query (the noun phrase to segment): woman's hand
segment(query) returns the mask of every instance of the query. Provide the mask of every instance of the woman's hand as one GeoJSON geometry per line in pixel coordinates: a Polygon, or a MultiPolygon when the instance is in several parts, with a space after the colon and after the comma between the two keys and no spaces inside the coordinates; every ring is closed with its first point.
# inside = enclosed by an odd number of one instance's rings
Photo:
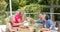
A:
{"type": "Polygon", "coordinates": [[[15,32],[15,30],[14,29],[10,29],[11,32],[15,32]]]}

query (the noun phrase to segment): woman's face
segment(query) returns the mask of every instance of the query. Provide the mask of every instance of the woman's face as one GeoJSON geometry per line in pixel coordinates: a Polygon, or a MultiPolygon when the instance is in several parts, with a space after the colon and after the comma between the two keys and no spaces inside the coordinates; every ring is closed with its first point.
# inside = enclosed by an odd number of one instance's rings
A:
{"type": "Polygon", "coordinates": [[[39,16],[40,20],[45,21],[46,21],[45,16],[45,15],[40,14],[39,16]]]}
{"type": "Polygon", "coordinates": [[[13,21],[12,17],[9,17],[9,20],[7,21],[12,22],[13,21]]]}
{"type": "Polygon", "coordinates": [[[46,18],[44,17],[41,19],[44,21],[46,21],[46,18]]]}
{"type": "Polygon", "coordinates": [[[24,11],[20,11],[19,14],[22,15],[24,14],[24,11]]]}
{"type": "Polygon", "coordinates": [[[39,15],[40,20],[42,20],[43,16],[44,15],[40,14],[39,15]]]}
{"type": "Polygon", "coordinates": [[[25,14],[23,13],[25,12],[21,12],[21,15],[25,14]]]}

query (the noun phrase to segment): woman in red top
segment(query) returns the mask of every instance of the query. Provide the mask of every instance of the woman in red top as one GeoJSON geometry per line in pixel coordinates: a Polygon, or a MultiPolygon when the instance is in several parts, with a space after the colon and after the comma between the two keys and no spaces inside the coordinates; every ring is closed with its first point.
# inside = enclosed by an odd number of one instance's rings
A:
{"type": "Polygon", "coordinates": [[[18,11],[20,12],[16,14],[14,18],[14,26],[18,26],[22,24],[22,16],[24,15],[24,11],[22,10],[20,11],[18,11]]]}
{"type": "Polygon", "coordinates": [[[7,26],[10,32],[20,31],[18,30],[20,30],[19,26],[22,25],[22,17],[24,13],[24,11],[20,10],[22,11],[18,11],[20,12],[18,13],[13,17],[14,16],[9,17],[9,22],[8,20],[7,26]]]}

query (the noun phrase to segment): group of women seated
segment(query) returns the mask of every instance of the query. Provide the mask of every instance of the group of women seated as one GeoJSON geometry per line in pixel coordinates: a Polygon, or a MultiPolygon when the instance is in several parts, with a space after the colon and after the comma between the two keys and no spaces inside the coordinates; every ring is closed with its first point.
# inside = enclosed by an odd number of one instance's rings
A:
{"type": "Polygon", "coordinates": [[[23,10],[19,11],[19,13],[15,14],[17,15],[11,16],[7,19],[9,19],[7,23],[7,27],[9,31],[10,32],[14,32],[22,30],[20,29],[28,28],[29,30],[29,32],[34,32],[34,28],[30,25],[30,21],[32,23],[37,23],[41,26],[42,24],[42,28],[40,28],[41,31],[46,30],[57,30],[53,22],[49,17],[49,16],[44,13],[39,13],[38,15],[39,19],[38,20],[34,20],[34,19],[30,17],[25,17],[27,18],[22,19],[23,14],[24,16],[24,11],[23,10]]]}

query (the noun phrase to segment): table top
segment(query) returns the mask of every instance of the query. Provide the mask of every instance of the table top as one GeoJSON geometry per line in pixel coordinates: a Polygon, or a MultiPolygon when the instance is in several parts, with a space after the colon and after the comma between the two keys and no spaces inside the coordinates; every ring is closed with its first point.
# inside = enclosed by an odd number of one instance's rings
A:
{"type": "Polygon", "coordinates": [[[57,32],[59,31],[54,31],[50,30],[52,31],[42,31],[45,32],[57,32]]]}
{"type": "Polygon", "coordinates": [[[46,29],[47,28],[44,28],[40,29],[40,31],[47,32],[58,32],[58,31],[46,29]]]}
{"type": "Polygon", "coordinates": [[[42,30],[43,32],[57,32],[57,31],[53,31],[53,30],[45,30],[46,28],[41,29],[41,27],[38,27],[38,24],[33,25],[28,29],[27,28],[22,28],[22,29],[20,29],[20,32],[30,32],[30,30],[29,29],[32,29],[33,30],[35,29],[36,30],[36,32],[40,32],[42,30]],[[31,27],[33,27],[31,28],[31,27]],[[32,29],[33,28],[33,29],[32,29]]]}

